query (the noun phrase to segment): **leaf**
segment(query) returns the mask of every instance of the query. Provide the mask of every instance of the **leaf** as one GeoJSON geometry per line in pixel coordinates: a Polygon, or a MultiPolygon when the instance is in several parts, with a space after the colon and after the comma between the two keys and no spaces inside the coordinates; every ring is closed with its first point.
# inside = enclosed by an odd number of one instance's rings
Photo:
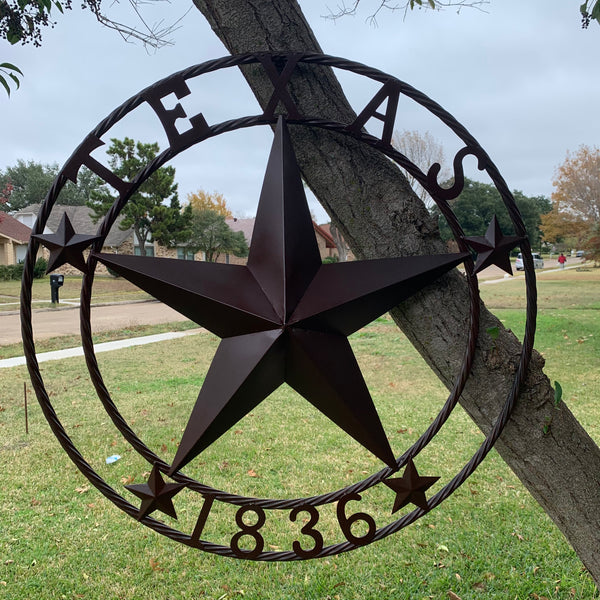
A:
{"type": "Polygon", "coordinates": [[[448,598],[451,600],[461,600],[461,599],[457,594],[450,590],[449,592],[448,590],[448,598]]]}
{"type": "Polygon", "coordinates": [[[159,565],[158,561],[156,559],[152,558],[149,559],[149,564],[152,570],[155,571],[161,571],[162,569],[159,565]]]}
{"type": "Polygon", "coordinates": [[[249,469],[247,472],[247,475],[251,477],[258,477],[258,475],[253,469],[249,469]]]}
{"type": "Polygon", "coordinates": [[[7,40],[12,46],[20,41],[22,36],[17,32],[12,31],[8,33],[7,32],[6,37],[7,40]]]}
{"type": "Polygon", "coordinates": [[[79,494],[83,494],[90,490],[90,486],[89,485],[85,485],[75,488],[75,491],[79,493],[79,494]]]}
{"type": "Polygon", "coordinates": [[[562,394],[563,392],[562,387],[558,381],[553,382],[555,386],[554,395],[554,407],[558,407],[562,399],[562,394]]]}
{"type": "Polygon", "coordinates": [[[0,82],[4,87],[6,91],[8,96],[10,96],[10,88],[7,83],[4,77],[0,75],[0,82]]]}
{"type": "Polygon", "coordinates": [[[486,331],[494,341],[498,338],[499,334],[499,329],[498,325],[493,327],[487,328],[486,331]]]}
{"type": "Polygon", "coordinates": [[[0,64],[0,68],[5,69],[6,69],[18,72],[21,75],[23,75],[22,71],[17,67],[11,63],[5,62],[0,64]]]}

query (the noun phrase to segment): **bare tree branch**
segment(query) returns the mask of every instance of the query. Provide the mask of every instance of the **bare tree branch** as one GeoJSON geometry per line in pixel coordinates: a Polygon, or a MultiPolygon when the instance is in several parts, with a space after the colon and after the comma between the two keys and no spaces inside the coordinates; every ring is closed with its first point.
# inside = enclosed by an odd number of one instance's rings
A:
{"type": "MultiPolygon", "coordinates": [[[[400,2],[393,0],[377,0],[374,2],[368,1],[369,6],[374,5],[371,13],[366,19],[372,26],[377,26],[377,16],[382,10],[399,11],[403,12],[403,18],[406,18],[408,11],[416,8],[421,9],[436,10],[440,11],[449,8],[457,8],[457,13],[464,7],[477,9],[483,12],[488,12],[482,7],[491,3],[490,0],[460,0],[456,1],[440,0],[411,0],[400,2]]],[[[322,17],[332,19],[337,19],[346,16],[355,16],[357,13],[362,0],[353,0],[348,4],[344,0],[334,9],[327,8],[329,13],[322,17]]],[[[366,5],[363,1],[362,6],[366,5]]]]}
{"type": "MultiPolygon", "coordinates": [[[[164,25],[164,21],[161,20],[151,25],[147,22],[142,13],[141,6],[157,2],[162,2],[166,0],[128,0],[142,27],[131,26],[108,17],[107,14],[101,11],[100,2],[92,0],[85,3],[92,11],[99,23],[118,32],[127,43],[133,40],[142,42],[146,48],[158,49],[165,46],[174,45],[171,37],[176,30],[181,26],[179,24],[192,8],[189,8],[184,14],[171,24],[164,25]]],[[[119,4],[118,0],[114,4],[119,4]]]]}

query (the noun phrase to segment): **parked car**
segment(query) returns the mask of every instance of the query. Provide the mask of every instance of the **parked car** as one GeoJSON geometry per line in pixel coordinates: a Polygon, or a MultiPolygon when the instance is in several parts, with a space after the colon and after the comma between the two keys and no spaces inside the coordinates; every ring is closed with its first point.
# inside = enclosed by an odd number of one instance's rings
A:
{"type": "Polygon", "coordinates": [[[580,250],[576,252],[576,257],[580,258],[584,257],[586,251],[580,250]]]}
{"type": "MultiPolygon", "coordinates": [[[[544,262],[539,253],[532,253],[534,269],[540,269],[544,267],[544,262]]],[[[519,270],[524,270],[524,267],[522,253],[519,253],[516,260],[515,265],[516,270],[521,271],[519,270]]]]}

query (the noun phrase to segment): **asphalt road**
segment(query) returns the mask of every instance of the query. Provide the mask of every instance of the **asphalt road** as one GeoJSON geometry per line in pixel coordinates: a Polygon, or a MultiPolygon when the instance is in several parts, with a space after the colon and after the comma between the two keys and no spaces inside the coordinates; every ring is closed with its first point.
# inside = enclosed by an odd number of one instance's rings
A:
{"type": "MultiPolygon", "coordinates": [[[[93,332],[121,329],[134,325],[148,325],[187,320],[186,318],[171,308],[157,301],[128,304],[122,304],[93,307],[91,319],[93,332]]],[[[77,307],[64,308],[34,311],[32,319],[35,339],[45,339],[65,335],[79,335],[79,311],[77,307]]],[[[0,314],[0,346],[21,342],[20,318],[18,314],[10,314],[4,315],[0,314]]]]}

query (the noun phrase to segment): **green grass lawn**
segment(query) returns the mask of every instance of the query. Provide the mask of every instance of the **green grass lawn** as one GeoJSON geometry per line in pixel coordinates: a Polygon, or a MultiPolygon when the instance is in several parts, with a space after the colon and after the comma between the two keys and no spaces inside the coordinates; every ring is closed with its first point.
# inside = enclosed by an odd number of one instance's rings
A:
{"type": "MultiPolygon", "coordinates": [[[[228,599],[447,599],[592,599],[600,596],[566,541],[494,451],[466,484],[440,506],[408,528],[368,547],[330,558],[299,563],[259,564],[216,557],[176,544],[135,522],[110,503],[75,469],[54,438],[30,392],[29,435],[24,432],[23,382],[29,381],[25,367],[0,371],[0,470],[3,480],[0,495],[0,597],[19,599],[228,599]]],[[[364,478],[378,469],[380,464],[285,386],[250,413],[185,471],[212,486],[240,494],[284,498],[327,492],[364,478]]],[[[149,447],[166,460],[171,460],[218,341],[208,334],[98,355],[106,385],[126,419],[149,447]]],[[[598,378],[600,273],[564,272],[540,277],[540,311],[536,347],[545,355],[549,379],[562,383],[565,401],[598,443],[600,439],[600,388],[598,378]]],[[[398,454],[415,441],[445,400],[447,394],[390,319],[383,318],[353,336],[351,340],[394,450],[398,454]]],[[[41,364],[42,373],[55,408],[77,447],[99,474],[131,501],[136,501],[123,484],[144,482],[149,467],[122,438],[99,405],[82,358],[41,364]],[[105,458],[116,453],[123,457],[114,465],[105,465],[105,458]]],[[[483,438],[471,421],[459,409],[419,458],[419,471],[443,478],[429,491],[435,493],[468,460],[483,438]]],[[[516,281],[482,286],[482,296],[509,328],[521,335],[524,324],[519,302],[525,284],[516,281]]],[[[286,511],[266,511],[265,550],[288,549],[294,539],[309,547],[311,542],[293,526],[286,511]]],[[[380,485],[348,505],[348,513],[365,510],[382,526],[395,520],[389,513],[393,492],[380,485]]],[[[211,511],[203,537],[227,545],[237,530],[234,510],[224,504],[211,511]]],[[[169,525],[190,532],[202,503],[187,490],[175,499],[179,520],[163,517],[169,525]]],[[[328,544],[343,541],[333,507],[322,508],[318,527],[328,544]]]]}
{"type": "MultiPolygon", "coordinates": [[[[115,278],[108,276],[99,276],[94,279],[93,294],[93,303],[123,301],[130,301],[150,298],[150,296],[122,278],[115,278]]],[[[0,281],[0,312],[7,311],[19,310],[18,304],[20,295],[21,281],[0,281]]],[[[32,302],[33,308],[45,308],[53,306],[50,301],[51,293],[49,276],[39,279],[33,280],[32,287],[32,302]]],[[[59,290],[59,296],[61,300],[73,299],[78,301],[81,290],[81,276],[67,276],[64,280],[64,284],[59,290]]]]}

